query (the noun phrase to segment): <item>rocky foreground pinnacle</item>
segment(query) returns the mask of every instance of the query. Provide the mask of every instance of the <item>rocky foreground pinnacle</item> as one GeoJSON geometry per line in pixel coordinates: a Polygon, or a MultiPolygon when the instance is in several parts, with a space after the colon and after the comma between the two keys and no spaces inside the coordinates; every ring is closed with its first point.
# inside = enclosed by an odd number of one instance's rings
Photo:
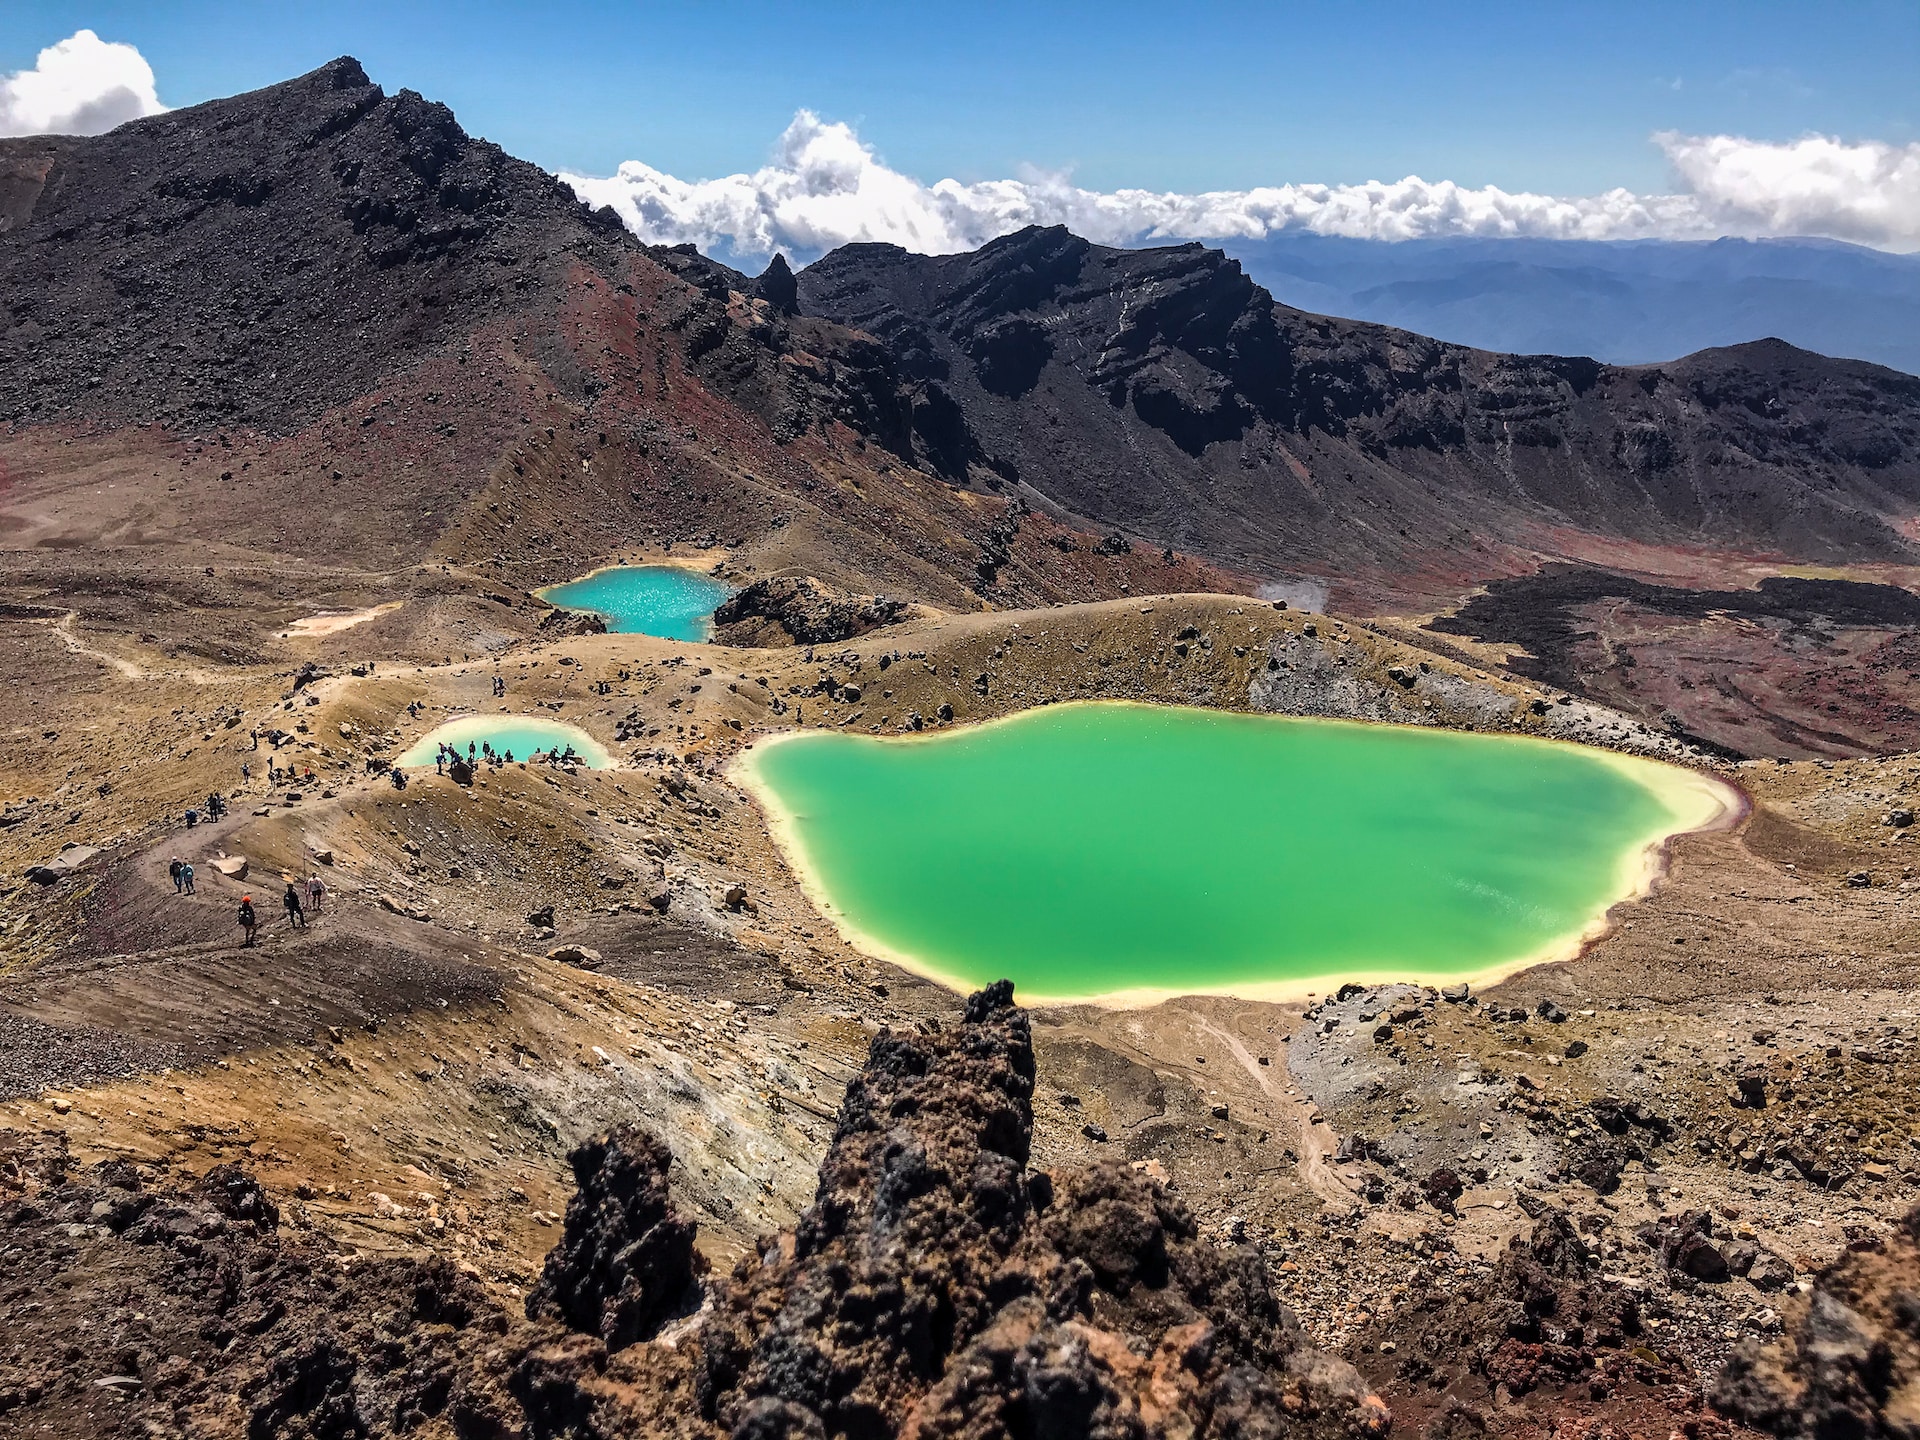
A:
{"type": "Polygon", "coordinates": [[[1113,1163],[1056,1178],[1028,1171],[1034,1065],[1028,1022],[1004,980],[970,998],[962,1024],[924,1034],[880,1033],[861,1077],[850,1087],[815,1200],[794,1231],[740,1266],[701,1331],[698,1395],[703,1410],[740,1440],[846,1436],[1211,1436],[1384,1434],[1390,1416],[1349,1365],[1314,1348],[1268,1288],[1258,1255],[1201,1243],[1194,1220],[1176,1196],[1145,1176],[1113,1163]]]}

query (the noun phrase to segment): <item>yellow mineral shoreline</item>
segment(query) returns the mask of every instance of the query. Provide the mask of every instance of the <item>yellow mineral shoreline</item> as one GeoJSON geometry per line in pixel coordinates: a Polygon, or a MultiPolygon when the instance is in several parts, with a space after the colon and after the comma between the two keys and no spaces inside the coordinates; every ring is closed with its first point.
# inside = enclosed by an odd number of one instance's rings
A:
{"type": "MultiPolygon", "coordinates": [[[[1733,828],[1750,808],[1743,792],[1716,777],[1678,765],[1541,736],[1487,736],[1493,738],[1572,746],[1612,767],[1657,796],[1674,817],[1623,853],[1616,871],[1616,895],[1589,924],[1530,953],[1469,971],[1421,971],[1392,966],[1347,967],[1321,974],[1263,982],[1236,982],[1178,987],[1133,987],[1091,994],[1055,995],[1021,990],[1022,1003],[1047,1006],[1091,1005],[1113,1009],[1146,1008],[1185,996],[1219,996],[1277,1004],[1303,1003],[1345,983],[1492,986],[1533,967],[1571,961],[1611,931],[1613,911],[1649,895],[1668,865],[1671,842],[1680,835],[1733,828]]],[[[865,932],[833,902],[810,859],[794,816],[760,773],[757,759],[773,747],[807,735],[843,733],[810,728],[789,730],[758,738],[727,765],[727,778],[757,801],[777,848],[809,900],[853,948],[963,995],[978,986],[865,932]]],[[[1075,706],[1110,705],[1155,709],[1199,709],[1126,700],[1085,700],[1026,709],[964,726],[928,733],[882,737],[855,735],[842,737],[874,743],[922,743],[971,734],[1046,710],[1075,706]]],[[[1320,717],[1270,717],[1235,711],[1208,711],[1215,714],[1336,725],[1369,725],[1385,723],[1320,717]]]]}

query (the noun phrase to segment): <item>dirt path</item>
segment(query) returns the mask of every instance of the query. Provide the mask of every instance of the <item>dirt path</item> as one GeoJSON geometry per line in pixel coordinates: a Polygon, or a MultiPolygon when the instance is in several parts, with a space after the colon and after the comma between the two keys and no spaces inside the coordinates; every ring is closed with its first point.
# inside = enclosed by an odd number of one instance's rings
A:
{"type": "Polygon", "coordinates": [[[138,680],[147,678],[149,672],[136,663],[89,645],[76,634],[72,628],[77,618],[77,612],[69,611],[61,620],[51,623],[51,630],[71,652],[97,661],[107,666],[125,679],[138,680]]]}
{"type": "Polygon", "coordinates": [[[1298,1133],[1298,1170],[1304,1184],[1331,1207],[1344,1211],[1357,1207],[1356,1197],[1329,1164],[1335,1146],[1331,1126],[1313,1121],[1318,1108],[1302,1096],[1290,1094],[1272,1078],[1271,1067],[1263,1067],[1238,1036],[1203,1018],[1198,1021],[1198,1028],[1221,1042],[1269,1100],[1293,1115],[1298,1133]]]}
{"type": "Polygon", "coordinates": [[[79,612],[70,611],[58,621],[47,622],[52,633],[73,653],[100,662],[125,680],[139,681],[157,678],[180,679],[203,685],[232,685],[237,678],[232,671],[217,672],[194,666],[160,669],[153,669],[90,644],[74,631],[79,612]]]}

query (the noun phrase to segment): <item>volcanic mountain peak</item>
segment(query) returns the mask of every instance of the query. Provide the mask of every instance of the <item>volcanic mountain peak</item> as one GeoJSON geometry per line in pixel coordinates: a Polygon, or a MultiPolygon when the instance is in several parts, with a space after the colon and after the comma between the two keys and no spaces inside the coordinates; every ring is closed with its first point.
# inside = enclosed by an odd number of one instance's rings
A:
{"type": "Polygon", "coordinates": [[[259,91],[132,122],[100,138],[0,141],[0,203],[11,231],[0,251],[0,283],[9,300],[0,328],[0,414],[38,420],[72,407],[118,422],[194,416],[275,430],[357,394],[485,315],[554,285],[554,264],[572,256],[602,259],[635,246],[613,221],[591,213],[555,178],[464,132],[448,108],[405,89],[390,97],[348,56],[303,76],[259,91]]]}

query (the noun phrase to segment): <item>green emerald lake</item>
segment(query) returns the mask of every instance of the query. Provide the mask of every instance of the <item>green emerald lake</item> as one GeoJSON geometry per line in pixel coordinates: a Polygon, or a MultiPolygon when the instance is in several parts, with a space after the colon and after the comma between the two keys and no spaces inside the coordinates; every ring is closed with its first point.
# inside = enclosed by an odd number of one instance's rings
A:
{"type": "Polygon", "coordinates": [[[1459,979],[1575,952],[1615,902],[1643,891],[1665,837],[1712,823],[1737,801],[1729,789],[1688,770],[1562,743],[1430,729],[1100,702],[1053,706],[928,738],[887,739],[802,731],[748,751],[736,773],[768,809],[781,847],[819,905],[855,944],[961,989],[1008,975],[1031,998],[1062,999],[1201,992],[1283,996],[1347,979],[1459,979]]]}
{"type": "Polygon", "coordinates": [[[577,580],[539,590],[539,597],[560,608],[601,614],[612,632],[644,634],[681,641],[704,641],[710,632],[712,613],[730,594],[728,585],[705,575],[673,565],[613,566],[577,580]]]}

